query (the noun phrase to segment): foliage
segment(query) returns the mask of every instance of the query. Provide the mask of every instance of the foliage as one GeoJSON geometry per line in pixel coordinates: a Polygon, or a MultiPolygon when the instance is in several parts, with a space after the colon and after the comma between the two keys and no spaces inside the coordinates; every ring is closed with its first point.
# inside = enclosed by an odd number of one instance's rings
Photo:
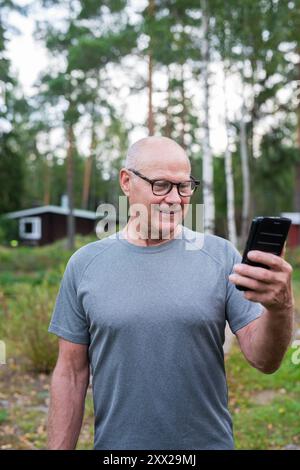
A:
{"type": "MultiPolygon", "coordinates": [[[[17,277],[19,272],[25,274],[40,273],[45,274],[45,272],[54,270],[59,266],[65,266],[72,252],[66,249],[66,239],[61,239],[52,244],[39,247],[32,247],[20,246],[15,248],[11,248],[0,246],[0,273],[11,273],[17,277]]],[[[89,236],[76,236],[75,243],[75,250],[86,244],[97,240],[97,235],[93,234],[89,236]]],[[[105,232],[101,237],[105,237],[109,234],[105,232]]]]}
{"type": "Polygon", "coordinates": [[[1,329],[2,337],[9,340],[8,354],[16,349],[19,355],[29,361],[27,367],[38,372],[51,372],[54,366],[57,358],[57,338],[49,334],[47,330],[54,305],[55,297],[57,293],[57,286],[54,286],[46,280],[41,285],[35,286],[24,284],[18,284],[14,290],[13,297],[7,301],[5,310],[1,312],[1,329]]]}
{"type": "Polygon", "coordinates": [[[12,219],[8,219],[2,216],[2,218],[0,215],[0,244],[5,245],[9,245],[9,243],[13,240],[17,240],[18,238],[18,221],[12,219]]]}
{"type": "MultiPolygon", "coordinates": [[[[89,189],[88,208],[94,210],[101,201],[116,203],[119,192],[118,171],[124,160],[131,130],[138,124],[128,112],[127,98],[134,95],[146,97],[149,90],[149,78],[146,73],[149,56],[153,59],[153,107],[156,133],[170,136],[186,148],[192,162],[195,175],[201,174],[201,148],[204,128],[201,77],[203,62],[200,50],[202,19],[201,2],[194,0],[150,0],[141,6],[139,2],[87,0],[69,1],[41,0],[46,19],[37,23],[35,38],[46,47],[50,58],[49,66],[41,75],[35,85],[36,95],[24,97],[7,56],[9,40],[18,33],[8,20],[10,11],[25,12],[11,0],[1,0],[0,51],[2,58],[0,68],[0,121],[6,131],[0,133],[0,213],[38,204],[60,204],[61,195],[66,193],[66,154],[68,147],[68,130],[73,126],[75,135],[73,145],[75,207],[81,206],[87,156],[91,156],[92,168],[89,189]],[[47,13],[52,7],[64,13],[58,22],[50,21],[47,13]],[[82,150],[80,142],[89,140],[86,151],[82,150]]],[[[247,144],[250,158],[251,202],[252,214],[269,213],[275,214],[293,209],[293,199],[296,193],[296,170],[299,166],[298,150],[296,143],[299,72],[298,68],[299,56],[298,35],[300,20],[298,3],[260,0],[235,0],[229,4],[220,0],[210,0],[208,4],[211,65],[209,81],[213,85],[221,69],[226,69],[229,79],[239,77],[235,96],[238,101],[244,95],[246,104],[247,144]]],[[[239,230],[242,202],[239,129],[241,114],[240,108],[229,121],[234,174],[236,219],[239,230]]],[[[222,155],[215,155],[216,231],[226,236],[226,191],[222,155]]],[[[193,200],[201,201],[201,187],[193,200]]],[[[224,105],[220,102],[220,115],[224,105]]]]}
{"type": "Polygon", "coordinates": [[[300,430],[298,416],[300,411],[298,398],[300,391],[300,370],[299,365],[293,364],[292,359],[295,350],[290,348],[279,370],[271,375],[263,374],[252,367],[246,362],[236,345],[231,352],[226,362],[226,366],[229,394],[229,407],[233,417],[236,449],[279,449],[289,444],[299,445],[300,430]],[[263,403],[259,402],[257,397],[261,396],[264,391],[266,397],[271,397],[263,403]]]}

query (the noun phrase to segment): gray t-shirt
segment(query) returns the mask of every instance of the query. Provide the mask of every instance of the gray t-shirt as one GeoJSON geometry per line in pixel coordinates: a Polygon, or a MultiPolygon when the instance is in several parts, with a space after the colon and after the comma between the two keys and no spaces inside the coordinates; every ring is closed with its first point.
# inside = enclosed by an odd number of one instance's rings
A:
{"type": "Polygon", "coordinates": [[[158,246],[145,247],[137,246],[127,241],[120,232],[82,247],[71,256],[63,277],[52,318],[49,331],[72,342],[89,345],[89,355],[91,367],[95,416],[95,449],[122,450],[127,449],[164,450],[207,449],[234,449],[231,417],[227,405],[227,386],[224,365],[223,345],[226,319],[233,333],[261,315],[262,304],[247,301],[228,279],[234,264],[241,261],[241,255],[228,240],[212,235],[204,235],[185,228],[181,236],[158,246]]]}

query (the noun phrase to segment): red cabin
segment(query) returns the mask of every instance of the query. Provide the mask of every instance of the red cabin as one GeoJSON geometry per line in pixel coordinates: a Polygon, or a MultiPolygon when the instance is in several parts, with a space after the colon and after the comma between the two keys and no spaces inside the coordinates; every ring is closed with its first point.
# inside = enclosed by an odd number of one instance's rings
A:
{"type": "Polygon", "coordinates": [[[282,218],[283,217],[287,217],[292,220],[292,223],[290,228],[288,237],[287,242],[287,246],[290,248],[295,248],[300,246],[300,213],[294,212],[291,213],[281,213],[282,218]]]}

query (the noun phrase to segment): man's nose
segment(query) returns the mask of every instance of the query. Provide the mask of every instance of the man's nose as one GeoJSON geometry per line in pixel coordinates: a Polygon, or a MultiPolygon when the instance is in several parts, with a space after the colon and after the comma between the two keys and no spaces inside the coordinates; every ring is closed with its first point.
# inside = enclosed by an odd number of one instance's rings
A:
{"type": "Polygon", "coordinates": [[[172,190],[166,195],[165,200],[167,202],[170,204],[176,204],[181,203],[181,198],[178,192],[177,186],[173,185],[172,190]]]}

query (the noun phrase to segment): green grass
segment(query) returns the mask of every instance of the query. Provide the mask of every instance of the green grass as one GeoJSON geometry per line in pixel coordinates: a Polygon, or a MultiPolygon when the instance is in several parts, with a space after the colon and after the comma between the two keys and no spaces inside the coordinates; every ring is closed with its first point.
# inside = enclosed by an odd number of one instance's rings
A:
{"type": "MultiPolygon", "coordinates": [[[[235,343],[226,361],[226,368],[229,392],[229,407],[233,418],[235,445],[237,449],[281,449],[290,444],[300,445],[300,364],[294,364],[292,359],[297,350],[293,348],[289,348],[279,370],[272,374],[263,374],[249,365],[238,347],[235,343]],[[263,404],[257,403],[257,396],[264,391],[269,393],[269,399],[263,404]]],[[[299,321],[300,305],[300,249],[287,251],[286,259],[293,267],[293,288],[295,299],[295,304],[299,321]]]]}
{"type": "Polygon", "coordinates": [[[300,444],[300,365],[293,364],[292,357],[295,350],[290,347],[279,370],[273,374],[263,374],[249,365],[238,348],[235,344],[226,362],[226,366],[229,394],[229,407],[232,414],[234,426],[235,445],[237,449],[279,449],[289,444],[300,444]],[[271,399],[264,404],[256,404],[256,395],[262,391],[272,391],[271,399]]]}
{"type": "MultiPolygon", "coordinates": [[[[66,264],[66,263],[73,252],[66,248],[66,239],[62,239],[52,244],[39,247],[32,247],[20,246],[15,248],[11,248],[0,246],[0,272],[4,273],[13,272],[22,275],[32,272],[43,271],[56,268],[57,264],[66,264]]],[[[81,236],[76,236],[75,243],[75,250],[88,243],[97,240],[96,236],[83,237],[81,236]]]]}
{"type": "MultiPolygon", "coordinates": [[[[0,338],[7,340],[7,358],[16,357],[16,361],[10,364],[6,376],[0,377],[6,385],[3,398],[10,401],[9,413],[4,409],[0,409],[0,446],[8,444],[13,448],[46,448],[46,414],[35,407],[39,405],[47,406],[50,377],[46,375],[42,381],[40,375],[30,369],[32,375],[26,377],[27,361],[33,359],[35,364],[43,362],[45,350],[50,364],[54,361],[51,356],[53,336],[47,334],[45,327],[48,323],[55,298],[65,265],[72,253],[65,249],[65,240],[40,248],[0,248],[0,315],[11,316],[10,321],[6,324],[0,321],[0,338]],[[25,316],[28,311],[32,312],[29,318],[25,316]],[[29,332],[34,332],[32,339],[29,332]],[[12,431],[7,435],[7,428],[12,431]],[[17,391],[19,396],[15,397],[17,391]]],[[[289,350],[279,370],[271,375],[262,374],[249,365],[238,348],[235,344],[226,362],[229,396],[229,405],[233,418],[236,449],[281,449],[288,444],[300,444],[300,365],[293,364],[291,359],[295,349],[289,350]],[[262,405],[255,402],[257,394],[263,391],[270,391],[272,399],[262,405]]],[[[89,390],[85,410],[85,419],[77,449],[91,449],[93,440],[93,407],[91,390],[89,390]]],[[[300,313],[300,249],[287,252],[287,260],[293,265],[293,284],[297,309],[300,313]]],[[[77,237],[76,242],[76,249],[96,238],[77,237]]]]}
{"type": "Polygon", "coordinates": [[[8,413],[7,410],[1,409],[0,410],[0,424],[6,421],[7,421],[8,417],[8,413]]]}

